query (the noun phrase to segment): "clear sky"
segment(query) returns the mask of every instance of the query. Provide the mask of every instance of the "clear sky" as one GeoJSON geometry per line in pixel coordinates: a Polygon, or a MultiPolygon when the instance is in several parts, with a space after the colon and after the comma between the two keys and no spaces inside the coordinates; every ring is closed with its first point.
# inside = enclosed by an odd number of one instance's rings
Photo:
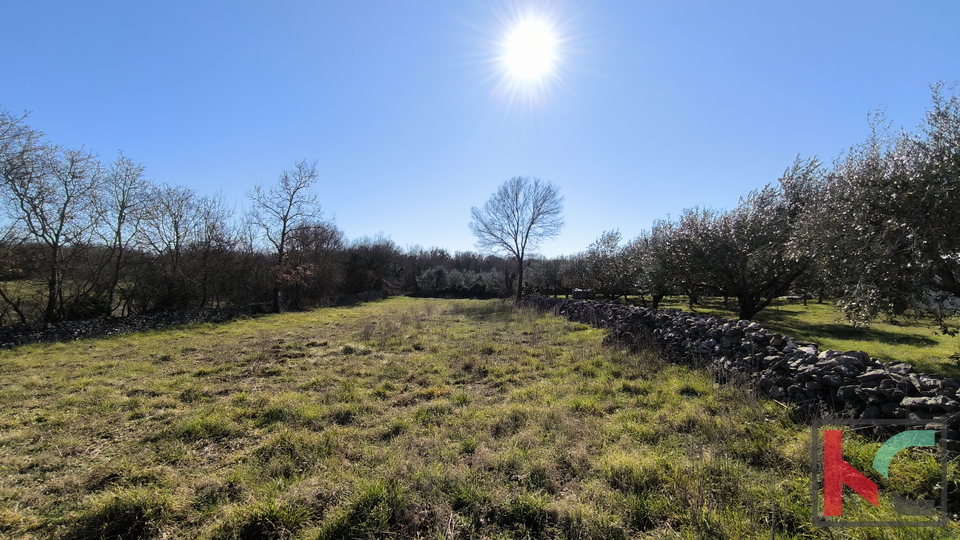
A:
{"type": "Polygon", "coordinates": [[[546,256],[580,252],[605,230],[617,228],[629,239],[658,219],[695,205],[729,208],[748,192],[776,180],[798,154],[828,161],[868,136],[867,113],[882,105],[894,126],[915,129],[929,103],[931,83],[960,81],[960,1],[941,1],[574,1],[192,1],[174,2],[2,0],[0,106],[14,113],[30,111],[29,125],[45,132],[54,143],[93,150],[108,162],[119,152],[145,165],[149,179],[222,195],[240,211],[247,191],[257,183],[273,184],[281,170],[304,158],[318,160],[318,191],[324,210],[350,238],[385,233],[401,246],[444,247],[451,251],[475,249],[468,227],[471,206],[481,206],[502,182],[519,174],[555,182],[565,197],[566,226],[559,238],[542,245],[546,256]],[[547,65],[539,77],[523,77],[505,60],[518,24],[548,34],[547,65]]]}

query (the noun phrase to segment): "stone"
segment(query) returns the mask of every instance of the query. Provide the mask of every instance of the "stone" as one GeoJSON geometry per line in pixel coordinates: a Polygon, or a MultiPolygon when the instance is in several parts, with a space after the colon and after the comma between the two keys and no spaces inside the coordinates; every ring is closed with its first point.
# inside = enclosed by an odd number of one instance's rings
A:
{"type": "Polygon", "coordinates": [[[937,412],[953,412],[960,409],[960,404],[955,400],[950,399],[943,396],[937,396],[935,397],[906,397],[901,400],[901,406],[911,410],[915,410],[937,412]]]}
{"type": "Polygon", "coordinates": [[[880,388],[878,391],[887,401],[892,402],[899,404],[906,397],[906,393],[902,390],[898,388],[880,388]]]}
{"type": "Polygon", "coordinates": [[[851,378],[859,375],[862,371],[858,365],[848,362],[846,363],[841,363],[838,367],[837,365],[837,370],[842,376],[851,378]]]}
{"type": "Polygon", "coordinates": [[[898,381],[891,378],[881,380],[880,385],[879,383],[879,388],[884,389],[893,388],[897,388],[899,385],[898,381]]]}
{"type": "Polygon", "coordinates": [[[932,376],[924,374],[920,374],[917,378],[920,382],[920,388],[922,392],[931,391],[935,391],[939,390],[942,386],[942,380],[932,376]]]}
{"type": "Polygon", "coordinates": [[[762,365],[763,365],[771,369],[787,364],[787,360],[778,355],[768,355],[762,358],[762,365]]]}
{"type": "Polygon", "coordinates": [[[872,370],[857,376],[858,381],[862,383],[872,381],[878,381],[878,385],[880,380],[884,379],[889,378],[889,374],[884,371],[880,370],[872,370]]]}
{"type": "Polygon", "coordinates": [[[913,371],[913,366],[907,363],[896,363],[898,364],[893,364],[887,367],[887,371],[899,375],[905,375],[913,371]]]}
{"type": "Polygon", "coordinates": [[[744,336],[744,332],[742,328],[738,327],[734,327],[727,330],[726,329],[723,333],[726,338],[733,340],[742,338],[744,336]]]}
{"type": "Polygon", "coordinates": [[[860,387],[853,385],[849,385],[840,387],[837,392],[837,399],[843,402],[848,401],[857,396],[857,391],[860,387]]]}
{"type": "Polygon", "coordinates": [[[888,402],[880,405],[881,412],[885,418],[898,419],[906,418],[906,410],[898,404],[888,402]]]}
{"type": "Polygon", "coordinates": [[[863,365],[868,364],[870,361],[869,355],[862,351],[847,351],[840,354],[843,356],[853,358],[859,361],[863,365]]]}
{"type": "Polygon", "coordinates": [[[885,402],[884,397],[877,391],[861,387],[856,389],[855,393],[859,399],[869,405],[876,405],[885,402]]]}
{"type": "Polygon", "coordinates": [[[861,418],[866,419],[878,419],[883,417],[883,413],[879,407],[871,405],[865,408],[861,414],[861,418]]]}

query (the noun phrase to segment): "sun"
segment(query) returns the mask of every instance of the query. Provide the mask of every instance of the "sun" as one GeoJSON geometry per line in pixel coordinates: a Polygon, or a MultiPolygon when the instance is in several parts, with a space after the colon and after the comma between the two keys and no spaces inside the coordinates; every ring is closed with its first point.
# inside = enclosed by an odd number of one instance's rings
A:
{"type": "Polygon", "coordinates": [[[534,81],[542,79],[553,71],[557,58],[556,50],[558,42],[551,29],[545,22],[534,20],[523,20],[518,23],[508,34],[504,44],[504,53],[502,58],[508,70],[513,76],[522,81],[534,81]]]}
{"type": "Polygon", "coordinates": [[[523,13],[518,10],[505,9],[495,11],[498,24],[484,29],[485,35],[484,40],[490,47],[483,57],[488,70],[488,81],[493,81],[492,94],[509,111],[517,107],[527,109],[531,112],[545,110],[560,97],[569,91],[566,79],[572,72],[571,64],[580,52],[578,43],[582,34],[571,34],[570,15],[552,10],[530,11],[523,13]]]}

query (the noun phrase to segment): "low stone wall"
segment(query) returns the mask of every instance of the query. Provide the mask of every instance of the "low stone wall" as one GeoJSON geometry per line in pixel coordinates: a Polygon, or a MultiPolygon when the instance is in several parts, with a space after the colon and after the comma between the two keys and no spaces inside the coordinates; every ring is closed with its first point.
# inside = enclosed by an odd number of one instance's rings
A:
{"type": "Polygon", "coordinates": [[[791,402],[803,412],[820,416],[872,419],[934,418],[946,420],[949,426],[948,437],[954,441],[960,440],[960,432],[954,431],[960,424],[960,380],[918,373],[908,363],[884,363],[861,351],[819,351],[816,345],[800,342],[790,337],[770,332],[756,323],[695,315],[676,310],[655,310],[606,302],[596,302],[527,296],[522,303],[579,322],[610,330],[607,340],[633,347],[652,345],[659,348],[673,361],[706,368],[721,380],[733,378],[748,382],[761,392],[777,400],[791,402]]]}

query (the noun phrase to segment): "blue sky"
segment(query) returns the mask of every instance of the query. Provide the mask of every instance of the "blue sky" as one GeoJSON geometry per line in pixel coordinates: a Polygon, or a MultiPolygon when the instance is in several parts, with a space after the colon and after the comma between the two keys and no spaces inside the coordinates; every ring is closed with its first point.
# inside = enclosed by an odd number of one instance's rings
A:
{"type": "Polygon", "coordinates": [[[383,232],[400,245],[440,246],[452,251],[474,249],[468,225],[471,206],[481,206],[504,180],[521,174],[555,182],[565,197],[566,226],[560,237],[541,246],[546,256],[579,252],[606,230],[617,228],[629,239],[658,219],[695,205],[731,208],[743,194],[776,180],[797,155],[829,161],[868,135],[867,113],[882,105],[894,126],[915,129],[929,103],[931,83],[960,81],[960,1],[643,2],[639,1],[498,1],[162,2],[4,1],[0,106],[12,112],[31,111],[28,123],[61,145],[90,148],[110,162],[119,152],[145,165],[149,179],[187,186],[207,195],[219,191],[241,211],[245,193],[257,183],[273,184],[281,170],[304,158],[318,160],[318,192],[325,212],[351,238],[383,232]],[[541,85],[519,85],[501,61],[504,40],[519,20],[543,20],[559,41],[552,73],[541,85]]]}

